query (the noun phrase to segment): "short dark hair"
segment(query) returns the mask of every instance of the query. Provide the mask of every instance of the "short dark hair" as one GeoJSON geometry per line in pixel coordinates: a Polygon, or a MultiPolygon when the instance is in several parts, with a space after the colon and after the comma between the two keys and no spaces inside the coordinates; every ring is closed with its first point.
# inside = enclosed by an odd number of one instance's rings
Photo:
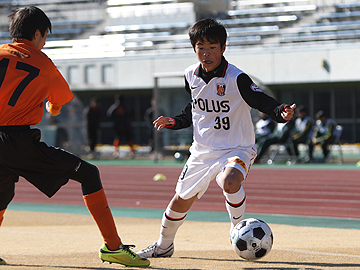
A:
{"type": "Polygon", "coordinates": [[[307,112],[307,110],[305,106],[304,105],[300,105],[297,109],[298,109],[298,112],[307,112]]]}
{"type": "Polygon", "coordinates": [[[49,19],[45,13],[40,9],[34,6],[27,6],[29,7],[20,8],[16,9],[13,13],[9,15],[10,21],[10,26],[9,28],[13,41],[16,41],[18,39],[23,39],[32,40],[37,30],[39,30],[42,36],[44,36],[46,31],[51,31],[51,23],[49,19]]]}
{"type": "Polygon", "coordinates": [[[219,42],[221,46],[221,48],[225,45],[227,37],[227,33],[225,27],[219,22],[213,19],[209,18],[198,21],[189,29],[189,36],[192,45],[194,49],[196,44],[199,40],[204,42],[204,38],[210,42],[219,42]]]}
{"type": "Polygon", "coordinates": [[[322,110],[321,110],[317,112],[315,116],[316,119],[320,119],[322,117],[327,117],[326,113],[322,110]]]}

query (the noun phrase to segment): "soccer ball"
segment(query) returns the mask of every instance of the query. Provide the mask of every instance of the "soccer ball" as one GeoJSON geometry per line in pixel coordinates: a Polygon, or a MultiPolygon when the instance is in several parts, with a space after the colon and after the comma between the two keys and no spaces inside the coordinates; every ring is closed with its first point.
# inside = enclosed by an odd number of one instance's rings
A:
{"type": "Polygon", "coordinates": [[[258,219],[252,218],[248,218],[240,222],[232,229],[230,237],[231,242],[233,248],[237,255],[244,259],[249,260],[255,260],[259,259],[263,257],[269,253],[272,247],[273,241],[273,235],[271,230],[269,226],[264,222],[258,219]]]}
{"type": "Polygon", "coordinates": [[[176,152],[174,155],[175,160],[179,162],[185,161],[184,160],[184,155],[179,152],[176,152]]]}

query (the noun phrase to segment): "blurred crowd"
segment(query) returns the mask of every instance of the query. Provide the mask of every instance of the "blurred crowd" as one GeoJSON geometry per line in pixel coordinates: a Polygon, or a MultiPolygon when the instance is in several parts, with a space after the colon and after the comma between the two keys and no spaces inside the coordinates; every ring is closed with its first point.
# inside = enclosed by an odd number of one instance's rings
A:
{"type": "Polygon", "coordinates": [[[284,146],[288,155],[297,162],[302,163],[323,163],[327,162],[330,156],[330,145],[333,144],[338,134],[337,124],[322,110],[318,111],[313,120],[308,114],[307,108],[301,104],[296,110],[296,116],[292,120],[285,123],[276,123],[266,115],[260,112],[260,118],[255,125],[255,135],[258,154],[255,163],[259,163],[266,162],[269,155],[269,150],[270,146],[275,144],[284,146]],[[322,156],[320,157],[314,158],[314,148],[318,144],[322,150],[322,156]],[[304,144],[306,151],[300,155],[299,146],[304,144]]]}

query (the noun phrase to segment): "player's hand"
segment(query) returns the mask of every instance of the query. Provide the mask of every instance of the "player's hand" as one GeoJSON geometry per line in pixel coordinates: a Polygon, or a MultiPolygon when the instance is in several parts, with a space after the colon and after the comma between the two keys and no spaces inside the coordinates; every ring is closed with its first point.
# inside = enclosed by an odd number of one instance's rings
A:
{"type": "Polygon", "coordinates": [[[53,116],[56,116],[60,114],[61,110],[61,106],[56,106],[52,105],[48,100],[46,103],[46,107],[45,105],[47,111],[53,116]]]}
{"type": "Polygon", "coordinates": [[[167,127],[165,126],[173,125],[175,124],[175,120],[169,117],[160,116],[155,120],[153,121],[154,127],[155,128],[158,130],[162,130],[160,129],[167,127]]]}
{"type": "Polygon", "coordinates": [[[296,108],[296,104],[295,103],[290,106],[287,106],[283,109],[285,110],[281,113],[281,117],[282,116],[284,120],[289,121],[291,120],[294,114],[295,108],[296,108]]]}

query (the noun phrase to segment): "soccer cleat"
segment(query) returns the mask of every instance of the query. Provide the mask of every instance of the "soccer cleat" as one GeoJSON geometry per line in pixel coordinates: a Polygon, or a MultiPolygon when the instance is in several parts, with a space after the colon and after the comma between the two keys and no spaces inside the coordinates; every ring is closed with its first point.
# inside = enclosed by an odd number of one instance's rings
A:
{"type": "Polygon", "coordinates": [[[6,261],[0,258],[0,265],[2,265],[6,264],[6,261]]]}
{"type": "Polygon", "coordinates": [[[99,256],[102,261],[106,261],[110,263],[117,263],[122,264],[128,266],[141,267],[145,267],[150,265],[150,261],[145,258],[143,258],[139,256],[130,249],[136,246],[132,245],[123,245],[122,243],[119,249],[114,251],[110,251],[105,244],[103,244],[99,252],[99,256]]]}
{"type": "Polygon", "coordinates": [[[155,243],[145,248],[138,252],[136,253],[140,256],[144,258],[161,257],[170,257],[173,255],[174,251],[174,244],[172,243],[168,248],[164,249],[163,249],[158,246],[156,242],[155,243]]]}

